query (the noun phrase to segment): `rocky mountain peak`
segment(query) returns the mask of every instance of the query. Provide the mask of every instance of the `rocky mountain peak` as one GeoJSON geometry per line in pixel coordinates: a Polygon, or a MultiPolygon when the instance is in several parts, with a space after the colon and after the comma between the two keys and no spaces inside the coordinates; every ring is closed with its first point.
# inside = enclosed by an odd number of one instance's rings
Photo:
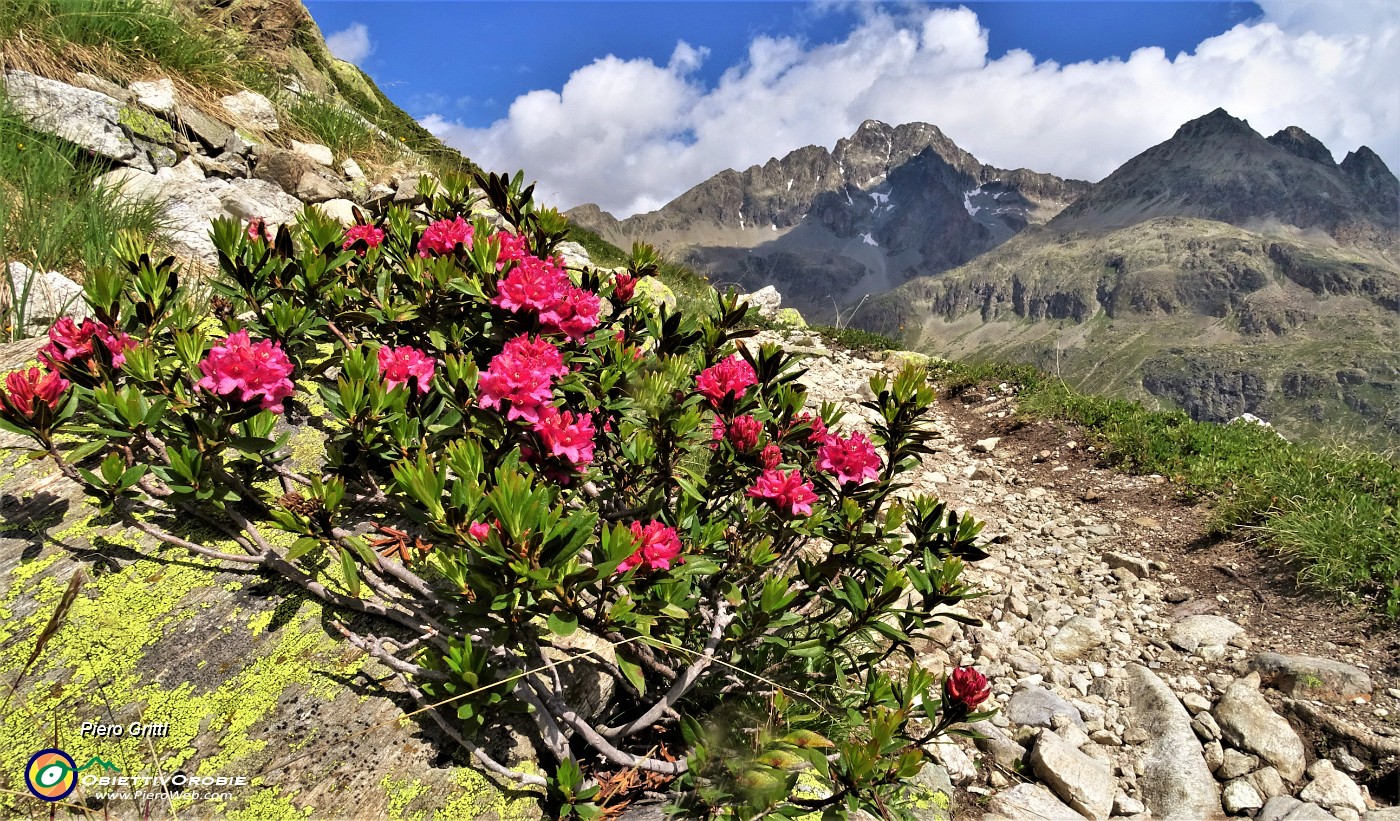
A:
{"type": "Polygon", "coordinates": [[[1331,167],[1336,165],[1334,158],[1325,145],[1302,129],[1296,126],[1290,126],[1267,138],[1268,142],[1286,150],[1295,155],[1331,167]]]}
{"type": "Polygon", "coordinates": [[[1180,127],[1173,136],[1174,141],[1179,140],[1202,139],[1223,136],[1248,136],[1259,137],[1258,133],[1251,128],[1246,120],[1234,117],[1222,108],[1217,108],[1207,114],[1187,122],[1180,127]]]}
{"type": "Polygon", "coordinates": [[[1400,182],[1377,154],[1367,146],[1361,146],[1357,150],[1348,153],[1339,166],[1341,172],[1363,196],[1370,198],[1373,206],[1380,212],[1391,217],[1393,223],[1400,214],[1400,182]]]}

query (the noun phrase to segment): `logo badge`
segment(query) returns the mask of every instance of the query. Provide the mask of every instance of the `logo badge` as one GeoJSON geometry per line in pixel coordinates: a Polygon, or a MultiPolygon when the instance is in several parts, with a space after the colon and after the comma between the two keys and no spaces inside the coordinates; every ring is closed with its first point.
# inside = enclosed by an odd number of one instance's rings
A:
{"type": "Polygon", "coordinates": [[[28,787],[35,796],[46,801],[60,801],[69,795],[74,789],[77,783],[77,768],[73,758],[61,749],[52,748],[38,751],[28,762],[25,772],[25,779],[28,787]]]}

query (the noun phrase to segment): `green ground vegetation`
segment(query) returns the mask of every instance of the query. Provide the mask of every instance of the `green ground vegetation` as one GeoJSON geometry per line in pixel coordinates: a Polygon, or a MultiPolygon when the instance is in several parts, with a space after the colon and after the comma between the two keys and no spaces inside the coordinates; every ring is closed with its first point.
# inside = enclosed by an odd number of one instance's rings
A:
{"type": "Polygon", "coordinates": [[[1351,602],[1368,604],[1393,619],[1400,619],[1400,465],[1394,456],[1336,446],[1325,448],[1288,442],[1267,427],[1249,423],[1214,424],[1192,421],[1185,413],[1150,411],[1139,403],[1082,394],[1031,366],[948,362],[937,366],[941,387],[952,393],[987,382],[1007,382],[1020,386],[1019,413],[1032,418],[1063,420],[1081,426],[1097,441],[1108,464],[1133,472],[1165,475],[1187,496],[1212,500],[1212,532],[1244,532],[1293,561],[1303,582],[1351,602]]]}
{"type": "MultiPolygon", "coordinates": [[[[154,205],[120,202],[109,192],[92,184],[97,170],[83,161],[81,151],[62,141],[31,130],[4,105],[0,97],[0,262],[18,261],[37,271],[58,270],[82,281],[82,272],[111,264],[113,260],[112,238],[126,230],[149,236],[159,227],[158,210],[154,205]]],[[[22,328],[25,311],[25,283],[20,282],[14,295],[5,294],[4,278],[0,276],[0,307],[7,308],[0,323],[0,339],[9,340],[22,328]]]]}

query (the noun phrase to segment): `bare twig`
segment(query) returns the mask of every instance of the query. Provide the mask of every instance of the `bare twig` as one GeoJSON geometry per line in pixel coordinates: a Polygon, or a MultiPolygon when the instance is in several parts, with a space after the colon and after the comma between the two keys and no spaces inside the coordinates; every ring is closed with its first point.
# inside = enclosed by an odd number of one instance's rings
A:
{"type": "Polygon", "coordinates": [[[675,705],[690,691],[713,661],[715,651],[723,637],[723,633],[735,616],[725,610],[725,602],[721,599],[718,604],[713,625],[702,654],[681,673],[667,693],[642,715],[627,724],[617,727],[599,729],[600,735],[610,739],[622,738],[649,727],[669,711],[674,711],[675,705]]]}

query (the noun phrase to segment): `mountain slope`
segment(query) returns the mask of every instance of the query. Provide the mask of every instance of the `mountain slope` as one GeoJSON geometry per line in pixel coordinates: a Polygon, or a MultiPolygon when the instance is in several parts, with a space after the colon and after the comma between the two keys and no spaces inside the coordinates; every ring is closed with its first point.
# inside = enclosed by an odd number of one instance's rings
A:
{"type": "Polygon", "coordinates": [[[751,289],[774,283],[789,303],[820,319],[866,295],[885,291],[920,273],[934,273],[959,265],[998,245],[1030,225],[1043,223],[1087,188],[1087,183],[1021,170],[1010,171],[985,165],[952,142],[934,126],[918,122],[894,127],[870,119],[831,150],[811,145],[742,172],[727,170],[694,187],[659,210],[620,220],[590,204],[568,211],[570,219],[621,245],[640,238],[658,244],[718,281],[736,281],[751,289]]]}
{"type": "Polygon", "coordinates": [[[1172,139],[1133,158],[1039,229],[1027,231],[962,267],[906,284],[870,304],[855,321],[947,356],[1025,361],[1052,370],[1080,389],[1119,394],[1184,408],[1198,419],[1224,421],[1248,411],[1273,420],[1289,435],[1340,439],[1388,448],[1400,442],[1400,269],[1396,254],[1400,183],[1371,150],[1362,146],[1337,165],[1327,148],[1300,129],[1290,127],[1267,139],[1219,109],[1182,127],[1172,139]]]}

